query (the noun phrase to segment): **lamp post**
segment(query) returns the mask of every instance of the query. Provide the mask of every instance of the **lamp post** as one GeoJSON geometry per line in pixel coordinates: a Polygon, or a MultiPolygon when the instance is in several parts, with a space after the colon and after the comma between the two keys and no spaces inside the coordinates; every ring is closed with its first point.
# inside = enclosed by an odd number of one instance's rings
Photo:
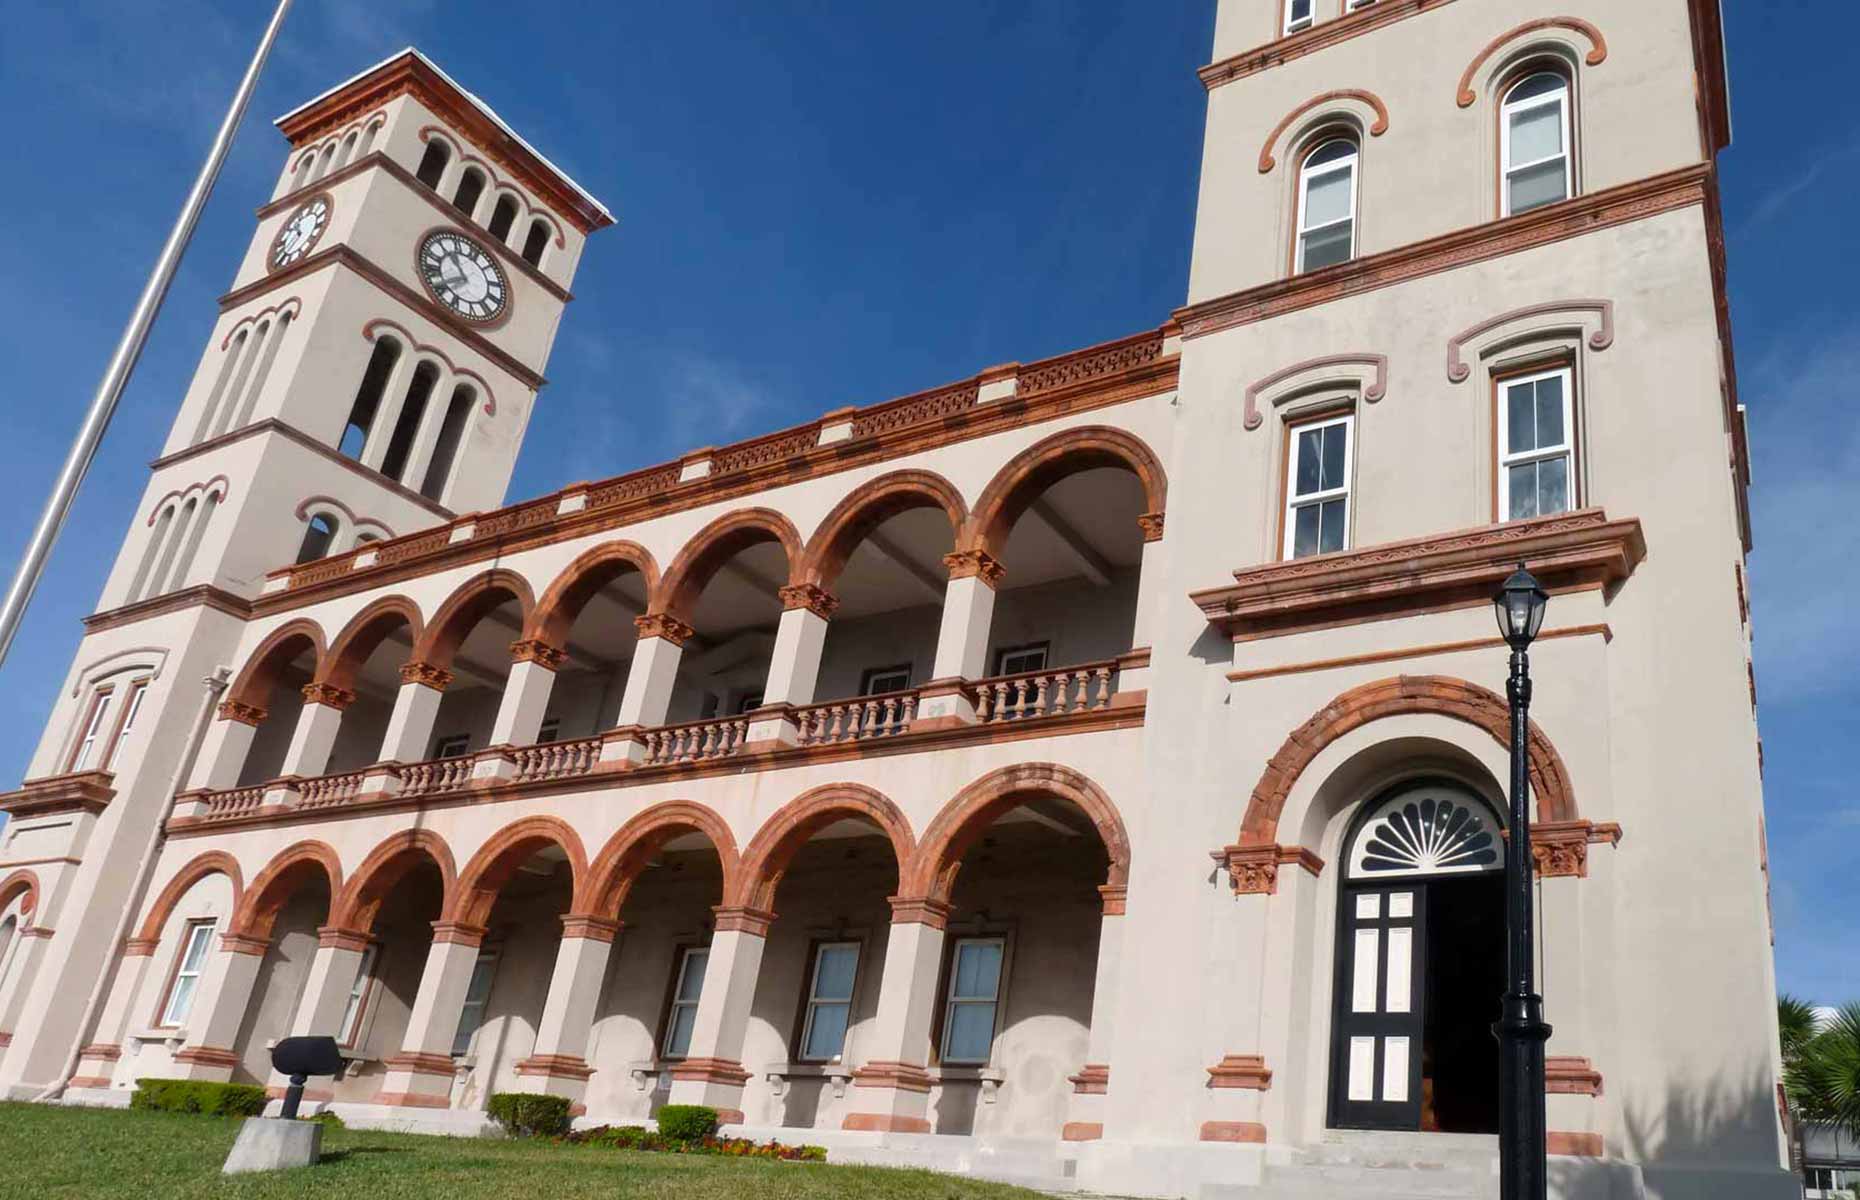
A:
{"type": "Polygon", "coordinates": [[[1535,987],[1533,895],[1534,873],[1529,831],[1528,710],[1531,694],[1527,649],[1542,626],[1548,595],[1521,562],[1493,599],[1500,630],[1511,651],[1507,692],[1510,710],[1510,810],[1505,887],[1507,902],[1507,989],[1503,997],[1500,1020],[1492,1026],[1501,1050],[1500,1135],[1501,1200],[1544,1200],[1546,1193],[1545,1045],[1552,1031],[1542,1017],[1542,1000],[1535,987]]]}

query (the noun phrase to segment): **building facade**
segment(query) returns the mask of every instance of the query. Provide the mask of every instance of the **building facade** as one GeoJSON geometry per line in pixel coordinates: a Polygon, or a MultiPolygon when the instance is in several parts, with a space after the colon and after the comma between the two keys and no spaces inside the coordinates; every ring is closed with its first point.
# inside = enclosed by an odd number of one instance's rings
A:
{"type": "Polygon", "coordinates": [[[314,1097],[352,1121],[476,1133],[493,1092],[556,1092],[593,1122],[644,1122],[665,1102],[711,1103],[748,1134],[827,1143],[838,1156],[1158,1197],[1298,1186],[1301,1175],[1384,1196],[1406,1162],[1473,1196],[1491,1188],[1507,719],[1490,592],[1522,560],[1551,588],[1530,739],[1553,1177],[1565,1197],[1795,1196],[1781,1123],[1760,770],[1745,584],[1748,464],[1728,331],[1715,157],[1729,137],[1720,18],[1713,0],[1220,0],[1189,297],[1152,329],[500,508],[585,239],[612,221],[605,208],[418,52],[398,54],[278,120],[291,148],[21,788],[0,801],[0,1094],[120,1104],[141,1076],[269,1082],[267,1044],[295,1032],[336,1035],[351,1068],[314,1097]]]}

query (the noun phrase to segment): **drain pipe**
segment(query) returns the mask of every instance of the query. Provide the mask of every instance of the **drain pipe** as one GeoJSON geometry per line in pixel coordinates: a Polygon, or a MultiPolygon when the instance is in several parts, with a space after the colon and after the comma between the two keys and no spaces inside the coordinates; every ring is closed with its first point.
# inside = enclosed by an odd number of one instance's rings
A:
{"type": "MultiPolygon", "coordinates": [[[[77,1068],[83,1048],[89,1044],[102,1002],[120,966],[120,948],[141,905],[155,866],[166,823],[165,817],[154,820],[135,872],[133,884],[123,906],[110,945],[117,961],[99,974],[90,991],[72,1050],[54,1082],[32,1100],[37,1104],[61,1098],[77,1068]]],[[[169,804],[191,774],[219,700],[229,683],[230,670],[222,665],[202,680],[206,697],[195,719],[180,762],[169,783],[165,795],[169,804]]]]}

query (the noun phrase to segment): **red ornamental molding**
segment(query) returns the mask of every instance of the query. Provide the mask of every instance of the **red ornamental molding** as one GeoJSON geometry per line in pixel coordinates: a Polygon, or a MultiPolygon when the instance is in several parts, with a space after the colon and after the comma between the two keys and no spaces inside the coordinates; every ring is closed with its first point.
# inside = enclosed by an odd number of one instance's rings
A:
{"type": "Polygon", "coordinates": [[[567,652],[538,639],[520,639],[511,643],[509,648],[513,662],[531,662],[552,672],[558,670],[568,659],[567,652]]]}
{"type": "Polygon", "coordinates": [[[1371,137],[1379,137],[1387,131],[1389,124],[1389,114],[1386,104],[1375,93],[1361,89],[1339,89],[1325,92],[1311,98],[1283,117],[1270,133],[1261,149],[1258,162],[1259,173],[1268,174],[1275,168],[1277,161],[1274,155],[1274,149],[1281,135],[1296,121],[1305,114],[1321,106],[1342,100],[1355,100],[1371,108],[1377,116],[1367,131],[1371,137]]]}
{"type": "Polygon", "coordinates": [[[719,906],[713,908],[715,932],[742,932],[766,938],[776,916],[774,912],[742,906],[719,906]]]}
{"type": "Polygon", "coordinates": [[[782,587],[778,592],[785,611],[803,609],[824,620],[830,621],[840,605],[838,598],[824,588],[813,584],[801,584],[782,587]]]}
{"type": "Polygon", "coordinates": [[[174,1062],[213,1068],[233,1069],[238,1067],[240,1062],[239,1056],[230,1049],[210,1047],[195,1047],[189,1046],[174,1055],[174,1062]]]}
{"type": "Polygon", "coordinates": [[[1321,875],[1325,861],[1303,846],[1259,845],[1231,845],[1211,853],[1211,858],[1228,872],[1231,885],[1235,894],[1276,894],[1280,865],[1295,864],[1314,877],[1321,875]]]}
{"type": "Polygon", "coordinates": [[[267,316],[282,313],[284,309],[295,305],[297,310],[289,314],[294,320],[301,315],[301,302],[298,297],[293,296],[284,299],[278,303],[242,318],[229,328],[218,348],[224,352],[229,346],[233,337],[241,330],[253,326],[267,316]]]}
{"type": "Polygon", "coordinates": [[[262,725],[268,714],[265,708],[230,699],[221,702],[217,710],[219,719],[233,721],[255,727],[262,725]]]}
{"type": "Polygon", "coordinates": [[[1564,1056],[1548,1056],[1545,1061],[1546,1093],[1551,1094],[1574,1094],[1598,1097],[1603,1094],[1603,1078],[1586,1057],[1564,1056]]]}
{"type": "Polygon", "coordinates": [[[372,935],[363,931],[331,927],[322,927],[317,930],[319,947],[341,949],[362,953],[377,940],[372,935]]]}
{"type": "Polygon", "coordinates": [[[338,498],[321,494],[305,497],[294,511],[294,516],[301,521],[309,519],[313,507],[327,507],[335,509],[354,527],[370,526],[380,531],[383,538],[391,539],[397,536],[386,524],[374,518],[359,516],[346,504],[338,498]]]}
{"type": "Polygon", "coordinates": [[[436,346],[418,342],[411,333],[397,323],[385,318],[374,318],[364,324],[361,331],[364,339],[372,343],[384,329],[396,335],[403,342],[403,352],[412,356],[428,355],[436,359],[456,378],[468,380],[476,385],[481,395],[483,413],[488,416],[495,416],[497,409],[494,395],[488,383],[481,374],[472,369],[458,366],[444,350],[436,346]]]}
{"type": "Polygon", "coordinates": [[[1529,34],[1552,28],[1562,28],[1579,33],[1589,40],[1591,48],[1584,60],[1590,67],[1600,65],[1608,58],[1608,45],[1600,30],[1589,21],[1567,16],[1554,16],[1526,22],[1493,39],[1469,63],[1459,80],[1456,96],[1457,107],[1468,108],[1476,102],[1477,96],[1473,88],[1473,81],[1481,66],[1504,45],[1529,34]]]}
{"type": "Polygon", "coordinates": [[[747,1083],[751,1076],[738,1061],[712,1057],[699,1058],[688,1058],[674,1064],[668,1071],[672,1079],[701,1082],[739,1087],[747,1083]]]}
{"type": "Polygon", "coordinates": [[[1252,384],[1245,393],[1243,427],[1249,431],[1258,428],[1264,421],[1257,408],[1259,394],[1296,375],[1333,366],[1366,365],[1374,370],[1373,382],[1361,392],[1365,403],[1378,403],[1386,396],[1388,373],[1388,357],[1384,355],[1364,352],[1335,354],[1304,360],[1265,377],[1252,384]]]}
{"type": "Polygon", "coordinates": [[[514,1069],[518,1076],[565,1079],[585,1081],[593,1075],[594,1069],[583,1059],[578,1056],[560,1055],[533,1055],[518,1062],[514,1069]]]}
{"type": "Polygon", "coordinates": [[[947,569],[951,579],[978,578],[991,588],[995,588],[1006,575],[1006,568],[984,550],[962,550],[945,555],[942,560],[947,569]]]}
{"type": "Polygon", "coordinates": [[[475,947],[481,946],[488,930],[483,927],[456,921],[442,921],[432,921],[433,943],[449,943],[475,947]]]}
{"type": "Polygon", "coordinates": [[[1166,514],[1162,512],[1151,512],[1138,515],[1137,521],[1145,543],[1160,542],[1164,535],[1166,514]]]}
{"type": "Polygon", "coordinates": [[[1098,887],[1101,900],[1102,915],[1107,917],[1127,915],[1128,886],[1124,884],[1105,884],[1098,887]]]}
{"type": "Polygon", "coordinates": [[[1099,1122],[1067,1122],[1062,1128],[1062,1141],[1075,1142],[1095,1141],[1103,1138],[1103,1124],[1099,1122]]]}
{"type": "Polygon", "coordinates": [[[855,1087],[884,1088],[928,1094],[934,1082],[924,1066],[895,1060],[873,1060],[854,1070],[852,1080],[855,1087]]]}
{"type": "Polygon", "coordinates": [[[454,153],[462,164],[476,164],[487,176],[485,191],[491,194],[506,192],[514,194],[523,207],[522,218],[528,220],[541,219],[553,235],[556,248],[565,248],[565,237],[557,221],[528,201],[511,181],[500,178],[492,166],[457,143],[449,131],[435,125],[423,125],[417,133],[423,144],[437,136],[452,147],[454,153]]]}
{"type": "MultiPolygon", "coordinates": [[[[63,813],[101,813],[114,797],[113,774],[103,771],[84,771],[26,781],[19,790],[0,795],[0,811],[14,820],[63,813]]],[[[4,887],[0,885],[0,895],[4,895],[4,887]]]]}
{"type": "Polygon", "coordinates": [[[402,665],[399,670],[399,677],[403,683],[417,683],[437,691],[445,691],[453,681],[453,673],[446,669],[422,662],[411,661],[402,665]]]}
{"type": "Polygon", "coordinates": [[[1200,1131],[1200,1140],[1206,1142],[1250,1144],[1263,1144],[1268,1140],[1265,1125],[1251,1122],[1210,1121],[1202,1124],[1200,1131]]]}
{"type": "Polygon", "coordinates": [[[124,939],[122,953],[124,957],[148,957],[153,956],[159,944],[159,938],[131,937],[124,939]]]}
{"type": "Polygon", "coordinates": [[[1577,820],[1558,822],[1533,823],[1530,831],[1531,848],[1536,870],[1540,877],[1588,877],[1588,846],[1594,844],[1617,845],[1622,837],[1622,828],[1617,824],[1577,820]]]}
{"type": "Polygon", "coordinates": [[[1074,1093],[1100,1095],[1108,1093],[1109,1067],[1105,1064],[1085,1064],[1077,1075],[1068,1077],[1068,1081],[1072,1084],[1074,1093]]]}
{"type": "Polygon", "coordinates": [[[1462,350],[1467,343],[1505,324],[1545,315],[1565,313],[1593,313],[1599,315],[1600,326],[1586,341],[1592,350],[1599,352],[1608,350],[1615,342],[1615,326],[1614,301],[1606,299],[1571,299],[1528,306],[1508,311],[1468,328],[1449,341],[1447,353],[1447,378],[1454,384],[1466,381],[1472,371],[1462,358],[1462,350]]]}
{"type": "Polygon", "coordinates": [[[1269,1090],[1273,1074],[1266,1066],[1264,1057],[1259,1055],[1238,1055],[1228,1054],[1218,1063],[1206,1069],[1209,1076],[1208,1087],[1219,1089],[1241,1089],[1263,1091],[1269,1090]]]}
{"type": "Polygon", "coordinates": [[[952,910],[951,905],[926,897],[910,897],[894,896],[888,898],[892,911],[892,924],[923,924],[939,930],[946,929],[952,910]]]}
{"type": "Polygon", "coordinates": [[[668,612],[648,613],[634,619],[639,638],[660,638],[682,648],[695,634],[693,627],[668,612]]]}
{"type": "Polygon", "coordinates": [[[329,684],[314,682],[305,686],[300,690],[306,704],[316,704],[340,711],[344,710],[352,704],[356,698],[356,692],[329,684]]]}
{"type": "Polygon", "coordinates": [[[215,487],[219,489],[219,499],[222,503],[229,494],[230,484],[225,474],[218,474],[206,480],[190,484],[183,488],[170,490],[151,506],[145,525],[152,527],[164,506],[170,501],[182,498],[198,490],[204,495],[211,492],[215,487]]]}
{"type": "Polygon", "coordinates": [[[266,953],[270,945],[268,938],[250,936],[230,932],[219,935],[220,947],[222,951],[261,957],[266,953]]]}
{"type": "Polygon", "coordinates": [[[586,939],[609,943],[615,940],[624,923],[618,920],[584,914],[572,914],[561,917],[564,939],[586,939]]]}
{"type": "Polygon", "coordinates": [[[1548,1131],[1546,1135],[1546,1149],[1549,1155],[1600,1158],[1605,1154],[1604,1138],[1599,1133],[1548,1131]]]}

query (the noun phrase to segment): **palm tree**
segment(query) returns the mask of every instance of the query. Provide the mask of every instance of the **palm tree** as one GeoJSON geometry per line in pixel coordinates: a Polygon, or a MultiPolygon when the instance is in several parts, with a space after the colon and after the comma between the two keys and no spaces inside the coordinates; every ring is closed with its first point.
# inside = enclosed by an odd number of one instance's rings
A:
{"type": "Polygon", "coordinates": [[[1785,1064],[1785,1086],[1806,1119],[1834,1124],[1860,1139],[1860,1002],[1851,1002],[1837,1010],[1803,1046],[1792,1068],[1785,1064]]]}
{"type": "Polygon", "coordinates": [[[1803,1052],[1816,1035],[1819,1023],[1814,1006],[1808,1002],[1790,994],[1784,993],[1778,996],[1778,1011],[1782,1056],[1785,1072],[1801,1058],[1803,1052]]]}

